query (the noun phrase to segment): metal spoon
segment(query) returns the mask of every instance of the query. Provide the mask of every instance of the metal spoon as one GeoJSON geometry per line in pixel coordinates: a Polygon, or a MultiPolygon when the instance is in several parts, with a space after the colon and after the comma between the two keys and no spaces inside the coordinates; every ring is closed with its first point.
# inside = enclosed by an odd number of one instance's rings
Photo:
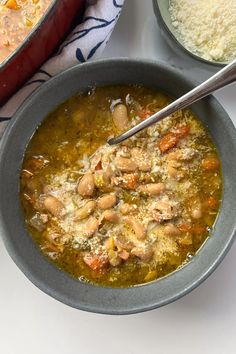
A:
{"type": "Polygon", "coordinates": [[[158,112],[152,115],[148,118],[130,129],[124,133],[114,138],[108,139],[108,144],[112,145],[117,144],[127,139],[146,128],[161,120],[165,118],[171,114],[181,109],[183,109],[189,106],[195,102],[205,97],[215,91],[227,85],[236,81],[236,60],[235,60],[229,64],[207,80],[192,90],[176,100],[158,112]]]}

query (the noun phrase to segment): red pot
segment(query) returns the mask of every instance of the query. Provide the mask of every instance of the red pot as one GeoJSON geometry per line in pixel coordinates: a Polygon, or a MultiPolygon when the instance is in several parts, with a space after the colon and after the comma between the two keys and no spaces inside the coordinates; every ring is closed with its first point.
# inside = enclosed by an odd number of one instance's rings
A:
{"type": "Polygon", "coordinates": [[[72,23],[78,15],[78,10],[82,9],[82,5],[85,0],[52,0],[52,4],[30,34],[12,55],[0,65],[0,106],[31,76],[52,53],[60,42],[66,35],[72,23]]]}

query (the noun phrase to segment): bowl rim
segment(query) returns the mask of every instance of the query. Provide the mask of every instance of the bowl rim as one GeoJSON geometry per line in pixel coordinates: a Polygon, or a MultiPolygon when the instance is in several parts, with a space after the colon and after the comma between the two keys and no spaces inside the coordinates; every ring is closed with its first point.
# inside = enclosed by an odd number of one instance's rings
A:
{"type": "Polygon", "coordinates": [[[58,5],[61,0],[51,0],[51,2],[44,13],[36,24],[24,39],[16,48],[15,50],[11,52],[11,54],[4,59],[0,64],[0,72],[4,70],[6,66],[8,66],[11,62],[15,60],[15,56],[16,57],[29,45],[32,40],[37,34],[44,24],[53,13],[55,11],[55,7],[58,5]]]}
{"type": "MultiPolygon", "coordinates": [[[[3,199],[1,196],[0,201],[0,232],[7,250],[12,259],[25,275],[40,289],[49,295],[62,302],[72,307],[86,311],[107,314],[130,314],[150,310],[170,303],[180,298],[188,293],[199,285],[213,272],[220,263],[232,245],[236,235],[236,225],[235,221],[231,224],[230,233],[225,243],[220,246],[220,251],[211,263],[192,278],[192,269],[196,268],[196,264],[201,267],[202,255],[206,253],[206,248],[213,242],[222,242],[217,238],[210,237],[206,242],[200,252],[194,257],[194,261],[189,262],[187,265],[163,278],[159,280],[136,287],[126,288],[115,288],[101,287],[82,283],[65,274],[47,261],[45,257],[40,253],[38,248],[25,230],[22,215],[21,225],[16,225],[24,228],[24,230],[30,240],[30,245],[32,252],[36,252],[34,256],[38,257],[38,261],[42,262],[44,267],[47,262],[47,271],[52,272],[58,279],[62,280],[62,284],[56,286],[54,281],[48,278],[47,272],[41,272],[39,264],[39,269],[33,268],[29,266],[29,261],[24,258],[19,252],[19,246],[8,237],[9,232],[9,226],[4,219],[3,199]],[[160,300],[156,299],[157,293],[157,289],[161,290],[161,285],[167,288],[174,283],[182,287],[160,300]],[[78,290],[76,294],[66,294],[66,286],[73,284],[78,290]],[[94,293],[100,299],[101,303],[91,303],[94,293]],[[182,285],[184,274],[188,274],[190,280],[182,285]],[[76,298],[82,290],[85,296],[82,301],[76,298]],[[146,299],[147,293],[153,296],[152,301],[146,299]],[[103,302],[103,297],[110,300],[105,306],[103,302]],[[113,307],[114,302],[118,301],[117,307],[113,307]],[[129,302],[128,307],[125,301],[129,302]],[[132,302],[136,296],[136,300],[132,302]]],[[[39,105],[41,99],[45,98],[49,92],[53,93],[64,81],[68,81],[76,75],[85,73],[98,72],[107,67],[123,66],[122,70],[126,70],[127,66],[144,69],[148,66],[170,73],[174,78],[178,78],[194,87],[194,80],[185,77],[180,71],[173,67],[169,67],[165,63],[147,60],[123,58],[114,58],[112,59],[103,59],[82,64],[70,68],[54,77],[39,88],[28,98],[15,114],[5,131],[0,144],[0,192],[4,194],[7,183],[3,187],[4,175],[4,165],[7,161],[7,157],[12,146],[11,141],[12,134],[16,132],[19,121],[24,115],[29,110],[38,102],[39,105]]],[[[211,97],[209,98],[211,105],[216,107],[223,116],[224,123],[228,131],[234,147],[236,150],[236,131],[234,126],[228,115],[215,98],[211,97]]],[[[9,189],[13,188],[10,181],[7,180],[9,189]]],[[[21,167],[23,155],[19,163],[21,167]]],[[[23,146],[27,146],[28,142],[26,141],[23,146]]]]}
{"type": "Polygon", "coordinates": [[[165,31],[166,34],[171,41],[175,43],[180,50],[185,54],[191,57],[197,61],[207,65],[210,65],[211,67],[220,68],[224,67],[228,64],[227,63],[212,61],[203,58],[195,54],[186,48],[177,38],[169,28],[167,25],[165,20],[162,15],[159,4],[160,0],[152,0],[153,2],[153,6],[155,14],[157,18],[157,19],[165,31]]]}

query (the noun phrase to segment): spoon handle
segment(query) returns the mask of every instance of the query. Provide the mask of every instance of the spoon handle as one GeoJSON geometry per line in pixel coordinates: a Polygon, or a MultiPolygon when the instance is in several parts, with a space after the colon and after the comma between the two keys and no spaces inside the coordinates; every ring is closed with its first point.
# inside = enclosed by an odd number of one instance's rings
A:
{"type": "Polygon", "coordinates": [[[204,82],[170,104],[158,112],[152,115],[148,118],[130,129],[124,133],[114,138],[108,140],[109,145],[113,145],[119,143],[129,138],[144,129],[165,118],[171,114],[181,109],[183,109],[189,106],[195,102],[205,97],[211,93],[227,85],[236,81],[236,60],[226,66],[214,75],[204,82]]]}

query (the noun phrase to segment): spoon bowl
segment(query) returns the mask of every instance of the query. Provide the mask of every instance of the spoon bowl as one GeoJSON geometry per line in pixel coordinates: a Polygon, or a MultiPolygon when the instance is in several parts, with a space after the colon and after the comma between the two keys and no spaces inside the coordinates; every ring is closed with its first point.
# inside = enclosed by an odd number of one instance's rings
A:
{"type": "Polygon", "coordinates": [[[127,139],[150,126],[174,113],[179,110],[185,108],[194,103],[205,97],[215,91],[227,85],[236,81],[236,59],[210,78],[181,97],[164,108],[160,111],[152,115],[144,121],[138,124],[119,136],[108,140],[108,144],[113,145],[121,142],[127,139]]]}

